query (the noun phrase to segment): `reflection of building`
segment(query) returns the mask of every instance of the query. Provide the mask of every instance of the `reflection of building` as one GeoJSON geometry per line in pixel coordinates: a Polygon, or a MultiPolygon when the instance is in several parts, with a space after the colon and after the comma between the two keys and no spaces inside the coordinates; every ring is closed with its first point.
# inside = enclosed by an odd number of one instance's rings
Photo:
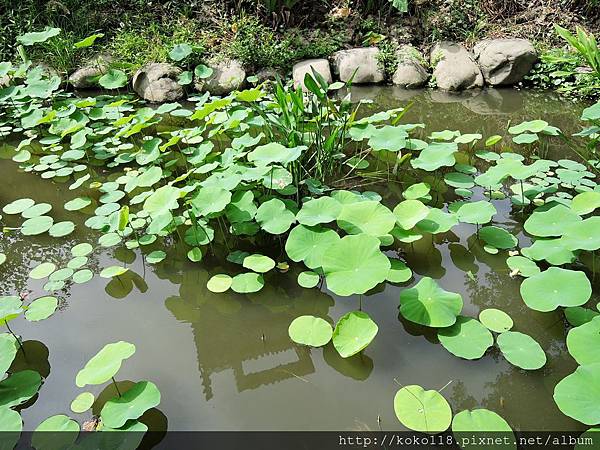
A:
{"type": "Polygon", "coordinates": [[[279,274],[273,281],[290,281],[289,286],[275,287],[267,283],[261,291],[255,294],[239,295],[234,293],[214,294],[206,290],[208,275],[205,271],[194,270],[183,274],[181,281],[180,296],[168,298],[165,303],[167,307],[178,320],[191,323],[194,334],[205,397],[209,401],[213,396],[211,377],[214,373],[232,369],[238,392],[313,373],[314,369],[309,348],[295,345],[288,336],[288,327],[292,320],[300,315],[311,314],[326,317],[328,309],[333,305],[333,299],[319,291],[302,289],[296,285],[295,276],[285,277],[279,274]]]}

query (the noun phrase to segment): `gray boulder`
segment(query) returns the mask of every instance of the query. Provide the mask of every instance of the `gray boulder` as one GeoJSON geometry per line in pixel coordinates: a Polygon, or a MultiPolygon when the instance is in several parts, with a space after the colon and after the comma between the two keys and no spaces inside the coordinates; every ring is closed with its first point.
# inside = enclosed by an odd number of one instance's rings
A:
{"type": "Polygon", "coordinates": [[[474,88],[482,87],[484,81],[482,73],[473,56],[466,48],[459,44],[444,41],[438,43],[432,48],[430,56],[430,63],[433,68],[433,77],[435,78],[438,88],[450,91],[457,91],[474,88]]]}
{"type": "Polygon", "coordinates": [[[262,83],[266,81],[274,81],[278,78],[282,80],[284,79],[284,76],[280,70],[273,68],[264,68],[255,73],[258,80],[258,83],[262,83]]]}
{"type": "Polygon", "coordinates": [[[352,84],[379,83],[384,81],[385,74],[378,62],[379,49],[375,47],[369,47],[367,48],[357,48],[339,51],[333,54],[332,58],[332,62],[334,73],[339,80],[346,82],[352,80],[352,84]]]}
{"type": "Polygon", "coordinates": [[[98,86],[92,80],[103,75],[108,71],[111,58],[107,56],[99,56],[84,66],[78,69],[72,74],[69,77],[68,82],[76,89],[84,89],[98,86]]]}
{"type": "Polygon", "coordinates": [[[200,92],[209,92],[213,95],[226,95],[234,91],[242,88],[245,82],[246,77],[246,73],[242,65],[239,61],[226,59],[210,66],[214,70],[211,76],[205,79],[197,79],[195,82],[195,88],[200,92]]]}
{"type": "Polygon", "coordinates": [[[322,76],[328,83],[332,83],[332,77],[329,60],[325,59],[310,59],[308,60],[300,61],[293,66],[292,73],[294,85],[296,88],[300,85],[305,92],[307,90],[304,84],[304,79],[306,74],[312,74],[312,70],[313,70],[322,76]]]}
{"type": "Polygon", "coordinates": [[[483,74],[485,81],[491,85],[510,85],[520,82],[526,74],[530,71],[537,59],[537,53],[531,42],[525,39],[495,39],[491,40],[484,40],[475,45],[474,50],[474,54],[483,74]]]}
{"type": "Polygon", "coordinates": [[[419,88],[425,85],[429,79],[429,75],[423,57],[417,49],[409,45],[404,45],[398,49],[396,54],[398,62],[398,66],[392,77],[392,82],[394,85],[409,89],[419,88]]]}
{"type": "Polygon", "coordinates": [[[176,78],[182,72],[179,68],[167,63],[149,63],[136,72],[133,79],[133,88],[137,94],[146,100],[155,103],[172,102],[184,97],[184,92],[182,86],[178,84],[176,78]]]}

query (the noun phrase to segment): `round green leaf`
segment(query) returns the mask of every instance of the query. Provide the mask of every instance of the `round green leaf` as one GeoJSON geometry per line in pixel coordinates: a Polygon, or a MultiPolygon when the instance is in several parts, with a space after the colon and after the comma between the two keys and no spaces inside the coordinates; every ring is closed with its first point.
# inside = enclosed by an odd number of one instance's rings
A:
{"type": "Polygon", "coordinates": [[[78,423],[65,415],[55,415],[43,421],[36,429],[32,436],[31,445],[38,450],[54,450],[72,448],[73,445],[79,434],[80,428],[78,423]]]}
{"type": "Polygon", "coordinates": [[[419,183],[409,186],[402,194],[403,197],[408,200],[415,200],[424,198],[428,196],[431,188],[429,184],[425,183],[419,183]]]}
{"type": "Polygon", "coordinates": [[[147,381],[142,381],[135,384],[127,391],[119,397],[108,400],[102,409],[100,415],[103,424],[111,428],[120,428],[129,420],[138,418],[148,410],[156,406],[160,403],[161,396],[159,391],[154,383],[147,381]]]}
{"type": "Polygon", "coordinates": [[[38,265],[29,273],[29,277],[33,279],[38,280],[46,278],[56,270],[56,266],[52,263],[46,262],[38,265]]]}
{"type": "Polygon", "coordinates": [[[187,256],[189,260],[193,262],[197,262],[201,261],[203,255],[201,249],[198,247],[194,247],[187,252],[187,256]]]}
{"type": "Polygon", "coordinates": [[[509,315],[502,311],[494,308],[490,308],[484,310],[480,312],[479,317],[480,322],[487,328],[492,331],[499,333],[502,333],[510,330],[513,326],[513,321],[509,315]]]}
{"type": "Polygon", "coordinates": [[[127,84],[128,80],[127,74],[121,70],[110,68],[98,81],[99,85],[105,89],[109,89],[109,90],[122,88],[127,84]]]}
{"type": "Polygon", "coordinates": [[[32,206],[21,213],[21,216],[26,219],[29,219],[41,216],[47,213],[52,210],[52,206],[47,203],[40,203],[32,206]]]}
{"type": "Polygon", "coordinates": [[[77,211],[85,208],[91,204],[92,200],[88,197],[78,197],[74,199],[69,201],[64,204],[64,208],[69,211],[77,211]]]}
{"type": "Polygon", "coordinates": [[[34,205],[35,201],[31,199],[27,198],[22,198],[24,199],[19,199],[12,202],[4,206],[2,210],[5,214],[13,215],[16,214],[20,214],[34,205]]]}
{"type": "Polygon", "coordinates": [[[576,214],[580,215],[584,215],[588,214],[592,212],[596,209],[600,207],[600,192],[592,191],[580,193],[574,197],[571,203],[571,210],[576,214]]]}
{"type": "Polygon", "coordinates": [[[226,292],[232,285],[232,279],[229,275],[223,274],[218,274],[211,277],[207,283],[207,289],[214,293],[219,293],[226,292]]]}
{"type": "Polygon", "coordinates": [[[234,276],[231,283],[231,288],[234,292],[239,293],[252,293],[260,291],[264,285],[264,280],[262,274],[252,273],[245,273],[234,276]]]}
{"type": "Polygon", "coordinates": [[[418,200],[405,200],[397,205],[394,209],[393,212],[396,218],[396,222],[403,230],[410,230],[419,222],[428,217],[429,210],[430,209],[418,200]]]}
{"type": "Polygon", "coordinates": [[[71,410],[76,413],[82,413],[88,411],[92,406],[95,400],[95,398],[93,394],[89,392],[83,392],[78,395],[72,402],[70,406],[71,410]]]}
{"type": "Polygon", "coordinates": [[[462,449],[473,449],[480,448],[476,441],[473,444],[472,437],[476,434],[487,435],[491,434],[496,438],[502,439],[502,444],[494,445],[490,445],[489,448],[507,450],[516,450],[515,438],[514,433],[507,422],[501,416],[494,412],[486,409],[476,409],[474,410],[464,410],[455,415],[452,421],[452,431],[456,439],[461,445],[462,449]]]}
{"type": "Polygon", "coordinates": [[[309,289],[317,286],[320,280],[320,276],[316,273],[311,271],[304,271],[299,274],[297,279],[299,286],[309,289]]]}
{"type": "Polygon", "coordinates": [[[565,232],[565,228],[574,223],[581,222],[581,218],[564,205],[559,204],[545,211],[534,211],[524,224],[525,231],[533,236],[544,237],[560,236],[565,232]]]}
{"type": "Polygon", "coordinates": [[[530,277],[536,275],[540,273],[540,269],[535,262],[528,258],[521,256],[510,256],[506,261],[508,266],[511,270],[516,272],[524,277],[530,277]]]}
{"type": "Polygon", "coordinates": [[[58,301],[55,297],[49,296],[45,296],[35,300],[30,304],[25,312],[25,317],[28,321],[33,322],[43,320],[51,316],[55,312],[58,305],[58,301]]]}
{"type": "Polygon", "coordinates": [[[585,365],[595,363],[600,363],[600,353],[598,350],[600,347],[600,317],[594,317],[591,321],[571,329],[568,334],[566,342],[570,355],[581,365],[585,365]]]}
{"type": "Polygon", "coordinates": [[[487,226],[480,229],[479,234],[480,238],[489,245],[495,248],[500,249],[507,249],[514,248],[518,243],[517,238],[507,231],[501,228],[494,226],[487,226]]]}
{"type": "Polygon", "coordinates": [[[2,333],[0,336],[0,373],[2,377],[10,367],[16,355],[19,348],[18,344],[16,340],[12,334],[8,333],[2,333]]]}
{"type": "Polygon", "coordinates": [[[456,215],[452,213],[447,213],[437,208],[431,208],[426,218],[417,223],[417,227],[419,231],[435,234],[444,233],[448,231],[453,227],[459,223],[456,215]]]}
{"type": "Polygon", "coordinates": [[[295,262],[303,261],[306,266],[311,269],[315,269],[322,266],[322,260],[327,249],[334,243],[338,242],[340,238],[336,232],[330,229],[324,229],[319,226],[309,227],[302,225],[298,225],[292,229],[287,239],[285,246],[286,253],[295,262]]]}
{"type": "Polygon", "coordinates": [[[452,412],[450,406],[446,400],[438,391],[432,390],[424,390],[421,386],[415,385],[410,385],[404,387],[397,392],[394,399],[394,411],[399,421],[408,428],[415,431],[431,434],[436,434],[447,430],[450,425],[452,418],[452,412]]]}
{"type": "Polygon", "coordinates": [[[380,241],[375,237],[364,234],[346,236],[338,241],[328,246],[322,258],[322,267],[326,277],[328,289],[340,296],[347,296],[355,294],[363,294],[385,280],[391,267],[389,260],[379,249],[380,241]]]}
{"type": "Polygon", "coordinates": [[[81,284],[85,283],[89,281],[93,278],[93,273],[91,270],[87,269],[83,269],[76,272],[72,275],[72,280],[77,284],[81,284]]]}
{"type": "Polygon", "coordinates": [[[366,313],[359,311],[352,311],[341,317],[336,325],[332,338],[334,346],[342,358],[347,358],[358,353],[368,346],[375,337],[378,331],[377,325],[366,313]]]}
{"type": "Polygon", "coordinates": [[[484,224],[490,222],[493,216],[498,212],[492,203],[485,201],[478,201],[476,202],[468,202],[461,205],[456,212],[457,217],[460,222],[475,224],[484,224]]]}
{"type": "Polygon", "coordinates": [[[600,363],[579,366],[574,372],[563,379],[557,384],[554,390],[554,400],[560,410],[566,415],[574,419],[587,425],[594,425],[600,423],[600,363]]]}
{"type": "Polygon", "coordinates": [[[117,373],[121,366],[122,361],[132,356],[135,352],[135,346],[127,342],[121,341],[105,345],[94,357],[90,359],[83,369],[79,371],[76,377],[76,386],[83,387],[89,384],[94,385],[101,384],[109,380],[117,373]]]}
{"type": "Polygon", "coordinates": [[[54,222],[52,217],[46,216],[39,216],[27,220],[23,222],[21,230],[22,234],[27,236],[34,235],[38,235],[47,232],[52,226],[54,222]]]}
{"type": "Polygon", "coordinates": [[[129,269],[124,267],[118,266],[111,266],[102,270],[100,274],[100,277],[105,278],[111,278],[122,275],[128,271],[129,269]]]}
{"type": "Polygon", "coordinates": [[[564,229],[563,228],[564,234],[561,240],[566,248],[570,250],[583,250],[594,251],[600,249],[600,234],[598,231],[600,228],[600,216],[595,216],[576,223],[565,224],[564,229]]]}
{"type": "Polygon", "coordinates": [[[156,264],[164,260],[166,256],[165,252],[161,250],[156,250],[149,253],[146,257],[146,261],[150,264],[156,264]]]}
{"type": "Polygon", "coordinates": [[[400,312],[406,319],[419,324],[434,327],[448,327],[454,324],[463,307],[463,301],[460,294],[446,291],[439,286],[434,280],[428,277],[424,277],[412,288],[403,290],[400,294],[400,312]]]}
{"type": "Polygon", "coordinates": [[[38,391],[42,381],[39,373],[32,370],[24,370],[12,374],[12,375],[0,382],[0,408],[17,406],[25,402],[35,395],[38,391]]]}
{"type": "Polygon", "coordinates": [[[309,315],[301,316],[293,320],[289,327],[288,332],[291,339],[298,344],[316,347],[322,346],[328,343],[332,338],[333,330],[330,324],[326,321],[320,318],[309,315]]]}
{"type": "Polygon", "coordinates": [[[286,232],[295,220],[295,216],[291,211],[287,209],[285,205],[281,200],[274,198],[260,205],[256,214],[256,220],[260,225],[262,229],[271,234],[279,235],[286,232]]]}
{"type": "Polygon", "coordinates": [[[449,327],[438,330],[438,338],[443,347],[451,353],[458,357],[470,360],[481,358],[485,353],[489,347],[493,345],[494,340],[492,335],[488,329],[475,319],[462,316],[458,316],[455,324],[449,327]]]}
{"type": "Polygon", "coordinates": [[[93,248],[91,244],[87,243],[82,243],[74,246],[71,250],[71,254],[75,257],[79,257],[86,256],[90,253],[92,252],[93,248]]]}
{"type": "Polygon", "coordinates": [[[584,272],[570,270],[554,267],[550,267],[545,271],[524,280],[520,288],[521,296],[528,307],[535,310],[545,312],[552,311],[561,306],[567,307],[583,305],[588,301],[592,293],[591,285],[587,277],[584,272]]]}
{"type": "Polygon", "coordinates": [[[16,411],[7,407],[2,407],[0,410],[0,429],[4,435],[2,440],[3,448],[12,449],[17,443],[12,441],[18,441],[23,426],[23,422],[20,414],[16,411]],[[16,436],[12,437],[13,432],[16,436]]]}
{"type": "Polygon", "coordinates": [[[313,199],[303,204],[301,209],[296,216],[299,223],[308,226],[313,226],[318,224],[331,222],[337,219],[342,209],[342,205],[336,200],[330,197],[322,197],[317,199],[313,199]]]}
{"type": "Polygon", "coordinates": [[[412,278],[412,273],[411,269],[407,267],[405,263],[399,260],[395,259],[389,259],[391,267],[386,278],[387,281],[394,283],[404,283],[412,278]]]}
{"type": "Polygon", "coordinates": [[[338,226],[349,234],[366,234],[374,236],[382,236],[388,234],[393,228],[396,222],[396,216],[386,207],[377,201],[363,201],[344,205],[337,219],[338,226]]]}
{"type": "Polygon", "coordinates": [[[242,265],[246,268],[259,273],[265,273],[271,270],[275,267],[275,261],[272,259],[266,256],[258,254],[253,254],[255,255],[250,255],[244,258],[242,265]]]}
{"type": "Polygon", "coordinates": [[[62,237],[66,236],[70,234],[74,231],[75,227],[74,223],[69,221],[65,221],[56,223],[48,230],[49,234],[53,237],[62,237]]]}
{"type": "Polygon", "coordinates": [[[502,353],[509,363],[526,370],[535,370],[544,366],[546,362],[546,356],[540,345],[531,337],[525,334],[518,332],[507,331],[497,336],[497,343],[502,353]]]}

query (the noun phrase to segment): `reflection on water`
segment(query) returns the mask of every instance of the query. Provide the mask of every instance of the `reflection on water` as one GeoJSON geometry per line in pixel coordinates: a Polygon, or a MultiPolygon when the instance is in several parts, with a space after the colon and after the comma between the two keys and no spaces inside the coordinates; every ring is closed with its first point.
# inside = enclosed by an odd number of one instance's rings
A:
{"type": "MultiPolygon", "coordinates": [[[[476,227],[462,224],[446,234],[428,235],[416,242],[397,247],[389,254],[406,260],[415,277],[404,286],[381,285],[363,297],[362,306],[379,325],[379,335],[366,351],[349,359],[340,358],[331,343],[319,350],[293,345],[286,332],[291,321],[299,315],[313,314],[334,323],[345,313],[358,308],[359,297],[339,298],[325,291],[301,289],[295,282],[300,268],[293,264],[287,273],[267,273],[265,289],[255,294],[212,294],[205,284],[214,273],[239,271],[240,267],[226,261],[226,244],[218,235],[212,254],[196,265],[186,260],[186,249],[174,238],[145,247],[145,253],[161,247],[169,256],[154,267],[145,263],[138,250],[96,248],[87,264],[96,273],[108,265],[123,264],[131,269],[124,275],[109,281],[96,277],[86,285],[67,285],[60,293],[62,308],[53,318],[33,325],[15,319],[14,328],[24,336],[27,359],[17,357],[13,368],[34,368],[47,378],[34,405],[24,405],[25,429],[33,429],[47,416],[68,412],[71,400],[80,392],[73,383],[78,369],[106,343],[123,339],[136,344],[137,351],[118,374],[124,388],[128,379],[149,379],[158,385],[162,393],[160,411],[152,410],[144,420],[156,430],[183,430],[274,429],[378,429],[378,416],[383,429],[402,429],[393,412],[393,397],[398,387],[395,381],[438,389],[450,383],[443,391],[455,412],[466,408],[485,407],[499,412],[516,429],[576,429],[581,427],[560,413],[551,398],[555,383],[576,367],[565,348],[565,329],[561,313],[537,313],[526,308],[519,295],[519,281],[510,277],[505,261],[508,253],[487,254],[475,236],[476,227]],[[532,335],[548,353],[548,364],[540,371],[526,372],[509,365],[495,348],[478,361],[464,361],[449,354],[439,343],[435,331],[408,321],[398,314],[399,292],[425,276],[436,278],[444,289],[460,293],[464,300],[463,314],[476,317],[483,308],[496,307],[509,312],[515,321],[515,329],[532,335]]],[[[352,94],[353,100],[372,99],[368,109],[385,109],[415,102],[404,120],[427,123],[426,133],[447,129],[503,135],[507,123],[540,117],[568,132],[575,131],[582,104],[568,104],[551,94],[505,90],[474,91],[456,96],[438,92],[356,87],[352,94]]],[[[12,161],[0,161],[0,175],[8,188],[0,191],[1,205],[23,196],[52,204],[55,219],[75,221],[77,231],[65,240],[4,234],[0,238],[0,249],[9,259],[0,269],[2,279],[0,296],[30,290],[32,296],[41,295],[43,283],[27,279],[28,269],[45,260],[64,265],[70,258],[69,249],[78,242],[96,242],[98,235],[84,227],[85,212],[67,213],[61,205],[78,195],[58,180],[41,180],[37,176],[18,172],[12,161]]],[[[528,244],[517,212],[506,200],[494,202],[499,212],[494,220],[517,235],[522,244],[528,244]]],[[[372,186],[389,206],[399,201],[403,186],[416,181],[409,171],[397,182],[372,186]]],[[[425,180],[433,186],[433,205],[458,200],[434,176],[425,180]]],[[[112,385],[97,387],[95,412],[112,393],[112,385]]],[[[280,262],[284,258],[277,243],[264,250],[280,262]]],[[[473,156],[462,152],[459,156],[467,163],[473,156]]],[[[83,422],[90,414],[74,416],[83,422]]],[[[6,217],[9,227],[14,218],[6,217]]]]}

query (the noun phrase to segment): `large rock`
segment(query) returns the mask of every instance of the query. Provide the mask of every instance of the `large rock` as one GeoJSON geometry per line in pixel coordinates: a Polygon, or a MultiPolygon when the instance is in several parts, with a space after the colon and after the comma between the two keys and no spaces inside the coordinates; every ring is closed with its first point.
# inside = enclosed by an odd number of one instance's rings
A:
{"type": "Polygon", "coordinates": [[[76,70],[68,79],[70,84],[76,89],[83,89],[97,87],[97,83],[95,83],[95,79],[103,75],[108,71],[111,58],[107,56],[99,56],[84,66],[76,70]]]}
{"type": "Polygon", "coordinates": [[[209,92],[213,95],[226,95],[234,91],[242,88],[245,82],[246,77],[246,73],[240,61],[227,59],[210,66],[214,70],[211,76],[205,79],[197,79],[195,82],[195,88],[201,92],[209,92]]]}
{"type": "Polygon", "coordinates": [[[304,84],[304,79],[306,74],[312,74],[312,70],[313,70],[322,76],[328,83],[332,83],[332,77],[329,60],[325,59],[309,59],[296,63],[293,67],[292,72],[294,87],[301,86],[304,91],[308,91],[307,90],[304,84]]]}
{"type": "Polygon", "coordinates": [[[459,44],[444,41],[438,43],[432,48],[430,56],[430,63],[433,68],[433,74],[438,88],[450,91],[457,91],[474,88],[482,87],[484,80],[480,69],[475,61],[473,55],[466,48],[459,44]]]}
{"type": "Polygon", "coordinates": [[[429,76],[423,57],[417,49],[409,45],[404,45],[398,49],[396,54],[398,62],[398,66],[392,77],[392,83],[403,88],[412,89],[422,87],[427,83],[429,76]]]}
{"type": "Polygon", "coordinates": [[[369,47],[367,48],[357,48],[339,51],[333,54],[332,61],[334,73],[339,80],[346,82],[352,80],[352,84],[379,83],[384,81],[384,72],[380,66],[378,61],[379,49],[375,47],[369,47]]]}
{"type": "Polygon", "coordinates": [[[149,63],[136,72],[133,79],[133,87],[137,94],[146,100],[154,103],[173,102],[183,97],[184,93],[182,86],[178,84],[176,78],[181,73],[180,69],[170,64],[164,63],[149,63]]]}
{"type": "Polygon", "coordinates": [[[484,40],[475,45],[474,52],[476,59],[479,64],[485,80],[491,85],[510,85],[520,82],[526,74],[530,71],[537,59],[537,53],[530,41],[523,39],[495,39],[491,40],[484,40]]]}

